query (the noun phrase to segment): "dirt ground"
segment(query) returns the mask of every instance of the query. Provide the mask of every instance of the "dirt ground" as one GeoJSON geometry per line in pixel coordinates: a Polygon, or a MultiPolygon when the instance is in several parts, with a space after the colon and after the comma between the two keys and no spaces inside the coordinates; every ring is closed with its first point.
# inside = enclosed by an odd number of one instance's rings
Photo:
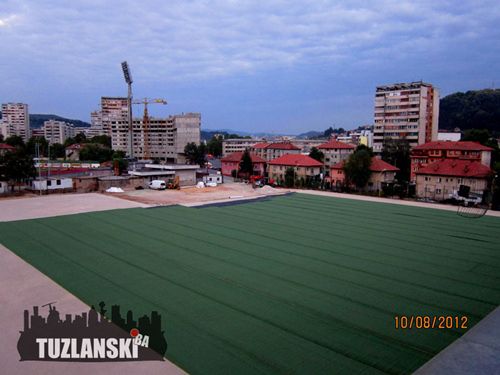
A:
{"type": "Polygon", "coordinates": [[[282,189],[275,189],[269,186],[261,188],[253,189],[250,184],[240,183],[226,183],[215,187],[207,187],[203,188],[191,187],[182,188],[179,190],[166,190],[160,191],[147,189],[143,190],[133,190],[122,193],[108,193],[105,195],[111,195],[118,198],[149,205],[171,205],[175,204],[188,205],[226,200],[255,198],[270,195],[282,194],[288,192],[288,190],[282,189]]]}

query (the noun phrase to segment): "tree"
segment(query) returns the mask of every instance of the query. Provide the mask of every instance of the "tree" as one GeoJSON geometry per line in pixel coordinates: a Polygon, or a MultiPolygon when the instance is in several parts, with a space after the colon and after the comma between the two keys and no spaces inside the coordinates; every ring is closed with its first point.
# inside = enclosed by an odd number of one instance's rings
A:
{"type": "Polygon", "coordinates": [[[207,143],[207,147],[208,153],[213,155],[215,157],[220,157],[222,154],[222,147],[223,137],[219,135],[218,137],[214,135],[207,143]]]}
{"type": "Polygon", "coordinates": [[[111,137],[107,135],[97,135],[99,136],[95,136],[90,139],[90,143],[93,143],[100,144],[109,148],[112,148],[111,137]]]}
{"type": "Polygon", "coordinates": [[[482,128],[487,129],[492,132],[497,137],[500,133],[500,89],[487,89],[482,90],[462,92],[458,92],[447,96],[441,99],[440,103],[439,124],[440,128],[451,130],[457,127],[464,130],[474,128],[478,129],[482,128]]]}
{"type": "Polygon", "coordinates": [[[0,157],[0,180],[8,181],[8,184],[12,186],[12,192],[16,183],[25,182],[29,179],[34,177],[36,173],[32,157],[26,153],[24,149],[20,148],[13,152],[8,152],[1,156],[0,157]]]}
{"type": "Polygon", "coordinates": [[[242,158],[239,164],[239,169],[240,173],[248,177],[248,176],[252,175],[253,171],[253,166],[251,157],[250,153],[247,148],[243,153],[242,158]]]}
{"type": "Polygon", "coordinates": [[[22,137],[21,137],[17,135],[13,135],[11,136],[10,136],[5,139],[5,143],[10,145],[11,146],[19,148],[24,148],[25,145],[23,140],[22,137]]]}
{"type": "Polygon", "coordinates": [[[186,158],[190,164],[199,164],[202,168],[206,162],[207,146],[203,143],[199,145],[193,142],[186,144],[184,149],[184,153],[186,158]]]}
{"type": "Polygon", "coordinates": [[[126,154],[124,151],[118,150],[114,151],[112,156],[113,164],[118,163],[118,167],[119,173],[120,175],[127,171],[128,169],[128,161],[126,158],[126,154]]]}
{"type": "Polygon", "coordinates": [[[59,143],[55,143],[50,146],[50,154],[51,158],[56,158],[54,159],[60,158],[64,158],[65,156],[65,146],[59,143]]]}
{"type": "Polygon", "coordinates": [[[350,155],[345,164],[343,169],[346,177],[346,181],[347,185],[354,184],[359,190],[365,187],[371,175],[370,164],[371,166],[371,156],[368,151],[364,149],[357,151],[350,155]]]}
{"type": "Polygon", "coordinates": [[[87,143],[88,141],[84,133],[82,132],[81,132],[77,134],[76,135],[74,138],[75,143],[87,143]]]}
{"type": "Polygon", "coordinates": [[[111,160],[112,150],[99,144],[88,143],[81,149],[79,155],[80,161],[95,161],[102,162],[111,160]]]}
{"type": "Polygon", "coordinates": [[[411,161],[410,156],[410,146],[408,141],[403,139],[401,140],[386,139],[383,144],[383,148],[381,154],[381,158],[385,161],[392,165],[396,166],[399,170],[396,174],[396,178],[399,183],[407,183],[410,178],[411,161]]]}
{"type": "Polygon", "coordinates": [[[319,150],[315,147],[312,147],[309,154],[310,157],[322,163],[323,163],[324,157],[324,153],[319,150]]]}
{"type": "Polygon", "coordinates": [[[48,146],[49,144],[47,140],[43,137],[39,137],[35,136],[36,137],[30,137],[27,143],[26,144],[26,152],[30,155],[35,156],[36,154],[37,142],[39,148],[40,156],[48,156],[48,146]]]}
{"type": "Polygon", "coordinates": [[[356,147],[355,151],[365,150],[373,157],[374,155],[373,150],[372,148],[367,146],[363,144],[361,144],[356,147]]]}
{"type": "Polygon", "coordinates": [[[285,186],[290,188],[295,186],[295,169],[292,167],[288,167],[285,172],[285,186]]]}

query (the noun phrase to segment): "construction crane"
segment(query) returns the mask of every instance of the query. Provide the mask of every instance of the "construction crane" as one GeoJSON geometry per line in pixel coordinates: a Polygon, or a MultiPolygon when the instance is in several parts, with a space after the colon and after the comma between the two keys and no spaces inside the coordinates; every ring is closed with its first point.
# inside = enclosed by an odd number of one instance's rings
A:
{"type": "Polygon", "coordinates": [[[143,138],[144,142],[143,155],[143,159],[150,159],[149,148],[149,121],[148,108],[148,104],[161,104],[166,105],[167,101],[163,99],[154,99],[142,98],[144,99],[134,101],[131,103],[136,104],[144,104],[143,127],[143,138]]]}

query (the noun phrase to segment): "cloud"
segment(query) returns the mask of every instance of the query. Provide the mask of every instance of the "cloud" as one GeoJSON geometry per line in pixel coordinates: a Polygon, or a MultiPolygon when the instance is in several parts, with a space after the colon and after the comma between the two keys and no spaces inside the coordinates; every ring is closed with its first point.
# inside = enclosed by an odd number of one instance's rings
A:
{"type": "Polygon", "coordinates": [[[9,32],[0,36],[4,48],[30,55],[34,64],[52,63],[52,72],[77,71],[84,76],[87,69],[102,77],[124,58],[130,58],[132,67],[144,80],[155,80],[160,72],[167,80],[198,79],[239,74],[250,74],[265,69],[312,63],[341,63],[358,58],[354,53],[361,50],[360,55],[379,52],[385,45],[402,54],[412,54],[426,44],[438,49],[453,38],[462,37],[474,40],[480,40],[500,16],[494,1],[477,2],[465,1],[465,5],[457,6],[455,2],[409,1],[348,2],[314,1],[295,2],[272,0],[263,3],[251,1],[216,1],[180,1],[174,2],[152,1],[136,2],[132,1],[114,2],[88,1],[75,2],[57,1],[40,3],[36,1],[8,2],[10,8],[22,15],[23,22],[11,23],[14,16],[0,17],[0,26],[12,25],[9,32]]]}

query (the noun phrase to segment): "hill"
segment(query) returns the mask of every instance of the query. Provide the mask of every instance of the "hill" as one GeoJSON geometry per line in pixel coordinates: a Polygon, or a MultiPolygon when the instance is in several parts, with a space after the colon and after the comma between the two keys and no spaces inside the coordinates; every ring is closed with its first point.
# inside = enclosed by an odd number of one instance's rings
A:
{"type": "Polygon", "coordinates": [[[440,103],[439,126],[440,129],[451,130],[457,127],[463,130],[475,128],[478,129],[486,129],[495,134],[500,134],[500,89],[486,89],[474,91],[459,92],[449,95],[441,99],[440,103]]]}
{"type": "Polygon", "coordinates": [[[72,119],[65,118],[57,115],[51,114],[30,114],[30,128],[42,128],[44,121],[52,119],[65,122],[72,123],[76,127],[90,127],[90,124],[86,122],[80,120],[72,119]]]}

